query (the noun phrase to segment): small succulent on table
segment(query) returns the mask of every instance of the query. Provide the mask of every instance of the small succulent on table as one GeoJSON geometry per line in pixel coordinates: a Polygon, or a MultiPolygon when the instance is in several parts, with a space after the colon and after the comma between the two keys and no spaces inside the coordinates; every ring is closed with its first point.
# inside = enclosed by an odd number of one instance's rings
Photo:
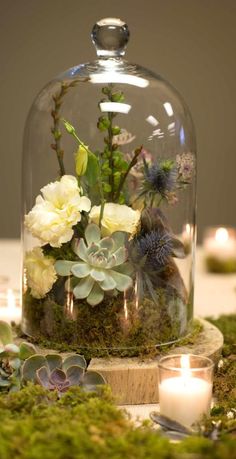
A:
{"type": "Polygon", "coordinates": [[[79,386],[86,391],[97,391],[98,386],[106,384],[106,382],[102,375],[94,371],[90,370],[86,371],[87,366],[85,358],[83,356],[76,354],[70,354],[63,360],[62,356],[58,354],[49,354],[45,356],[37,354],[35,354],[25,361],[22,367],[22,377],[23,383],[32,382],[40,385],[49,390],[56,390],[59,396],[69,388],[72,386],[79,386]]]}
{"type": "Polygon", "coordinates": [[[133,285],[132,278],[127,273],[128,266],[127,259],[127,251],[125,247],[126,235],[124,232],[115,232],[109,237],[105,237],[101,239],[101,230],[96,224],[92,223],[87,226],[85,233],[85,239],[81,238],[78,243],[74,245],[74,251],[78,258],[76,262],[64,260],[58,260],[55,264],[55,269],[60,276],[65,276],[74,275],[71,282],[74,286],[73,293],[76,299],[86,299],[89,304],[94,306],[100,303],[104,298],[104,293],[117,291],[123,292],[133,285]]]}
{"type": "Polygon", "coordinates": [[[5,322],[0,321],[0,391],[16,391],[20,389],[21,385],[21,369],[22,363],[31,356],[36,353],[36,349],[33,345],[29,343],[23,342],[18,346],[13,343],[13,336],[11,327],[5,322]]]}

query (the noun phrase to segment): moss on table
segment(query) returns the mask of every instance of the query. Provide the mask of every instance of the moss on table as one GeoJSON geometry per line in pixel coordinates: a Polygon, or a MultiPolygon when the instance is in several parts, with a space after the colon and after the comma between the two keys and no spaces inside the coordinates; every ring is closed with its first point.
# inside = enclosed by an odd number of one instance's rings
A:
{"type": "Polygon", "coordinates": [[[55,392],[49,392],[39,386],[29,386],[17,393],[0,395],[0,459],[105,459],[157,459],[233,459],[235,451],[236,418],[229,417],[229,413],[236,408],[235,384],[236,380],[236,362],[235,343],[236,315],[223,316],[216,320],[209,319],[224,332],[225,341],[221,365],[216,371],[214,379],[214,392],[217,400],[210,417],[203,422],[206,431],[212,427],[211,421],[221,421],[222,433],[220,441],[214,442],[207,438],[196,436],[187,439],[178,444],[171,443],[159,433],[153,431],[149,422],[145,422],[141,427],[135,427],[131,422],[125,412],[118,409],[113,402],[110,392],[106,387],[101,390],[100,396],[94,393],[86,394],[78,388],[71,388],[59,401],[55,392]]]}
{"type": "Polygon", "coordinates": [[[189,306],[175,291],[167,292],[162,288],[158,288],[158,307],[150,298],[145,298],[137,311],[134,302],[127,300],[128,318],[124,313],[124,296],[109,297],[95,307],[91,307],[83,300],[74,303],[74,314],[71,318],[71,313],[63,306],[55,301],[54,297],[49,296],[40,300],[33,299],[28,290],[24,296],[24,322],[28,324],[22,328],[27,330],[30,341],[40,346],[57,350],[61,352],[80,352],[88,358],[109,356],[132,357],[143,355],[155,355],[159,353],[157,346],[163,343],[171,343],[189,335],[194,338],[196,331],[196,326],[192,329],[192,321],[187,319],[189,306]]]}

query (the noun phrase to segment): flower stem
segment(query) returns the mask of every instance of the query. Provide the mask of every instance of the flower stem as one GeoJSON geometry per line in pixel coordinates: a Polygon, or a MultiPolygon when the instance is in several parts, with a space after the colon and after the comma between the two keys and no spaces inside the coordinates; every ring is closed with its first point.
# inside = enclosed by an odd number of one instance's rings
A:
{"type": "Polygon", "coordinates": [[[134,155],[131,161],[130,162],[128,167],[126,171],[122,177],[121,177],[119,185],[116,193],[114,197],[114,201],[118,200],[123,187],[128,175],[130,171],[134,166],[137,162],[137,159],[142,150],[143,147],[141,146],[135,150],[134,155]]]}
{"type": "Polygon", "coordinates": [[[51,144],[51,147],[56,153],[59,166],[59,171],[60,177],[66,174],[64,163],[63,161],[64,153],[63,149],[61,147],[61,137],[62,135],[59,127],[60,119],[60,109],[63,101],[63,97],[65,96],[69,89],[75,86],[79,81],[75,80],[68,84],[64,83],[61,84],[61,89],[57,94],[53,96],[54,106],[52,112],[51,110],[51,115],[53,119],[53,125],[51,130],[55,143],[51,144]]]}

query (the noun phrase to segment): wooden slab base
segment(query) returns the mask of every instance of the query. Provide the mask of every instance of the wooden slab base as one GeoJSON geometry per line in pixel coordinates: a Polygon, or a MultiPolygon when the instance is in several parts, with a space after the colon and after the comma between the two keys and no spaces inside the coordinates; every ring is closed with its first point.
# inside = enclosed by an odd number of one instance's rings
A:
{"type": "MultiPolygon", "coordinates": [[[[161,354],[154,359],[144,360],[137,358],[128,358],[92,359],[90,363],[89,368],[100,372],[105,378],[108,384],[111,386],[113,394],[117,399],[118,403],[123,405],[128,404],[149,404],[158,402],[158,361],[162,356],[161,354]]],[[[202,330],[199,334],[194,344],[185,346],[179,346],[168,352],[173,354],[188,353],[207,356],[217,362],[220,357],[223,344],[223,335],[217,328],[205,320],[199,319],[202,325],[202,330]]],[[[169,354],[165,352],[165,355],[169,354]]]]}

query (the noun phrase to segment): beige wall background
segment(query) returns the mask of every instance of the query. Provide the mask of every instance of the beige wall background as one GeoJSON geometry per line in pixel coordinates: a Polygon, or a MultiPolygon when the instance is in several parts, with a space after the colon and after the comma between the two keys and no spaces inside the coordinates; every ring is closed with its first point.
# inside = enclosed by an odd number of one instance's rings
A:
{"type": "Polygon", "coordinates": [[[24,123],[31,104],[36,94],[46,83],[63,70],[74,65],[93,59],[95,54],[90,38],[90,31],[96,20],[109,16],[121,17],[128,23],[131,34],[127,58],[161,74],[177,88],[186,100],[192,113],[196,128],[198,147],[198,222],[200,238],[204,227],[217,224],[236,225],[235,199],[236,161],[236,0],[73,0],[0,0],[0,203],[0,238],[18,237],[20,233],[20,211],[21,149],[24,123]]]}

